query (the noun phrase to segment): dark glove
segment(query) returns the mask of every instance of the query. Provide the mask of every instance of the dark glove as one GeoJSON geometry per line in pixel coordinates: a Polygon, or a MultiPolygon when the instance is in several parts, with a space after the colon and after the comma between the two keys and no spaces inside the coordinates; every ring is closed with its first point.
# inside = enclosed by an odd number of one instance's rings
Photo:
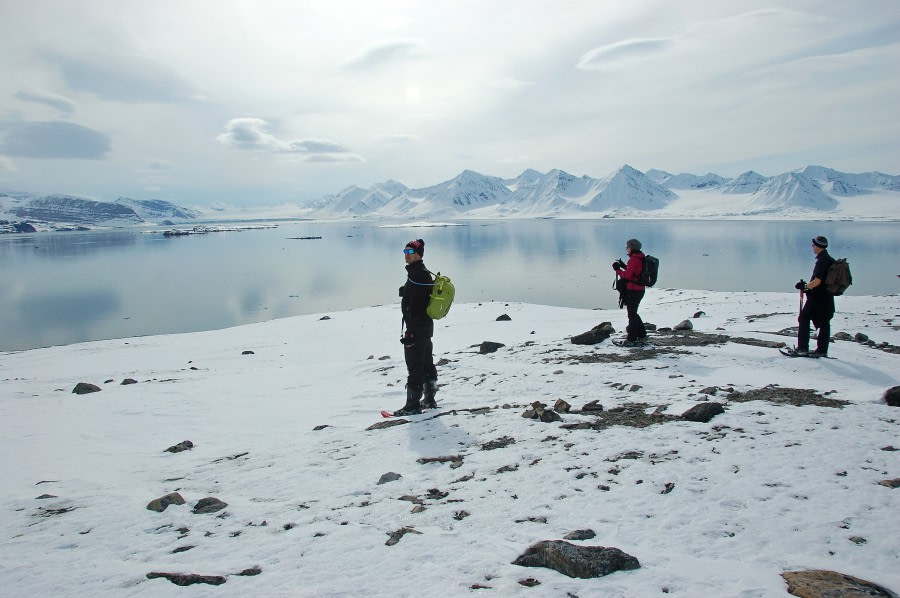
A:
{"type": "Polygon", "coordinates": [[[399,340],[406,347],[410,347],[414,345],[414,339],[412,333],[408,332],[399,340]]]}
{"type": "Polygon", "coordinates": [[[795,284],[795,289],[800,290],[806,290],[806,283],[805,281],[801,279],[798,283],[795,284]]]}
{"type": "Polygon", "coordinates": [[[621,260],[616,260],[616,261],[612,263],[612,268],[615,270],[621,270],[625,268],[626,267],[623,261],[621,260]]]}
{"type": "Polygon", "coordinates": [[[400,297],[404,297],[405,295],[405,285],[400,287],[399,288],[398,294],[400,297]]]}

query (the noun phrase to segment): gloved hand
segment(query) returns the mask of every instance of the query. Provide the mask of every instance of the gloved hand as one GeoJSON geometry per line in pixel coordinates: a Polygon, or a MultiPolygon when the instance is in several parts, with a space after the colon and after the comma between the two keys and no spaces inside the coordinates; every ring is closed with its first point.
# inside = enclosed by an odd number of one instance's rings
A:
{"type": "Polygon", "coordinates": [[[619,259],[612,263],[612,267],[613,269],[618,271],[623,269],[626,267],[624,263],[621,259],[619,259]]]}
{"type": "Polygon", "coordinates": [[[412,333],[406,332],[404,336],[399,341],[406,347],[410,347],[414,345],[414,339],[412,333]]]}
{"type": "Polygon", "coordinates": [[[795,289],[800,290],[806,290],[806,283],[805,281],[801,279],[798,283],[795,284],[795,289]]]}

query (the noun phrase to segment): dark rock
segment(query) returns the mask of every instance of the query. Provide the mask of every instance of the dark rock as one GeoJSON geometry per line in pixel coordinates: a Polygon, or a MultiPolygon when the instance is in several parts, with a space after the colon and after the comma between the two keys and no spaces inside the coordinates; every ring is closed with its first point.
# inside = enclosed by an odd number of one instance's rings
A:
{"type": "Polygon", "coordinates": [[[185,552],[190,550],[196,547],[197,546],[191,545],[184,545],[186,546],[181,546],[176,548],[171,551],[173,555],[174,554],[185,552]]]}
{"type": "Polygon", "coordinates": [[[639,560],[614,547],[591,546],[579,546],[560,540],[555,541],[542,541],[533,545],[512,563],[516,565],[531,567],[546,567],[573,578],[592,578],[604,576],[620,570],[632,570],[640,567],[639,560]]]}
{"type": "Polygon", "coordinates": [[[507,436],[504,436],[497,439],[488,442],[481,445],[481,450],[493,450],[506,447],[517,442],[515,439],[507,436]]]}
{"type": "Polygon", "coordinates": [[[860,536],[853,536],[849,538],[850,541],[858,545],[866,544],[867,540],[864,538],[860,536]]]}
{"type": "Polygon", "coordinates": [[[235,575],[242,576],[254,576],[258,575],[262,573],[262,569],[258,565],[247,569],[245,569],[235,575]]]}
{"type": "Polygon", "coordinates": [[[511,317],[509,315],[505,314],[503,314],[496,319],[496,321],[511,321],[511,317]]]}
{"type": "Polygon", "coordinates": [[[320,321],[326,321],[331,319],[331,317],[327,315],[326,315],[322,317],[321,316],[320,321]]]}
{"type": "Polygon", "coordinates": [[[615,331],[610,322],[604,322],[588,331],[572,337],[570,341],[574,344],[583,345],[591,345],[600,343],[610,337],[615,331]]]}
{"type": "Polygon", "coordinates": [[[893,489],[900,487],[900,478],[896,478],[890,479],[883,480],[877,483],[880,485],[893,489]]]}
{"type": "Polygon", "coordinates": [[[718,390],[719,390],[717,386],[712,386],[704,388],[700,392],[701,394],[714,395],[716,394],[718,390]]]}
{"type": "Polygon", "coordinates": [[[593,539],[597,535],[594,531],[590,529],[585,529],[583,530],[578,530],[571,532],[564,537],[565,540],[569,540],[576,541],[593,539]]]}
{"type": "Polygon", "coordinates": [[[806,571],[786,572],[781,574],[787,583],[787,593],[802,598],[815,598],[863,596],[876,598],[880,597],[887,598],[894,597],[893,593],[886,589],[873,583],[848,575],[826,570],[804,570],[806,571]]]}
{"type": "Polygon", "coordinates": [[[567,413],[571,410],[571,405],[566,401],[562,399],[558,399],[554,405],[554,410],[560,413],[567,413]]]}
{"type": "Polygon", "coordinates": [[[213,513],[221,510],[227,507],[227,504],[215,497],[205,497],[207,498],[200,499],[194,507],[193,513],[198,514],[213,513]]]}
{"type": "Polygon", "coordinates": [[[180,586],[187,586],[200,583],[212,585],[219,585],[223,584],[227,581],[225,577],[221,576],[213,576],[194,574],[171,573],[161,572],[151,572],[146,575],[147,579],[163,578],[167,579],[174,584],[180,586]]]}
{"type": "Polygon", "coordinates": [[[313,431],[318,431],[331,427],[331,426],[323,424],[323,425],[314,426],[313,431]]]}
{"type": "Polygon", "coordinates": [[[453,519],[460,521],[469,516],[471,516],[469,512],[465,510],[460,510],[462,511],[458,511],[453,515],[453,519]]]}
{"type": "Polygon", "coordinates": [[[675,489],[675,484],[670,482],[666,483],[664,489],[659,493],[663,494],[667,494],[671,492],[675,489]]]}
{"type": "Polygon", "coordinates": [[[603,406],[599,402],[599,400],[593,400],[586,404],[582,407],[582,411],[586,411],[603,412],[603,406]]]}
{"type": "Polygon", "coordinates": [[[53,498],[57,498],[57,496],[48,494],[45,493],[37,497],[36,496],[36,500],[41,500],[53,498]]]}
{"type": "Polygon", "coordinates": [[[385,545],[392,546],[398,543],[402,537],[408,533],[420,534],[422,533],[410,527],[404,527],[397,530],[391,534],[389,539],[386,541],[385,545]]]}
{"type": "Polygon", "coordinates": [[[724,408],[720,403],[714,402],[706,402],[693,406],[682,414],[681,418],[689,421],[705,423],[709,422],[713,417],[724,412],[724,408]]]}
{"type": "Polygon", "coordinates": [[[693,330],[693,323],[689,320],[684,320],[673,327],[674,330],[682,331],[686,331],[693,330]]]}
{"type": "Polygon", "coordinates": [[[175,492],[153,500],[147,505],[146,509],[158,512],[162,512],[170,505],[180,505],[185,504],[185,501],[179,493],[175,492]]]}
{"type": "Polygon", "coordinates": [[[833,334],[832,338],[835,340],[839,340],[848,341],[853,340],[853,337],[849,334],[845,332],[838,332],[834,334],[833,334]]]}
{"type": "Polygon", "coordinates": [[[402,418],[390,418],[372,425],[367,428],[366,427],[366,431],[385,429],[392,427],[409,423],[409,420],[402,418]]]}
{"type": "Polygon", "coordinates": [[[485,341],[480,344],[479,350],[479,354],[487,354],[496,352],[500,348],[505,346],[504,344],[496,342],[489,341],[485,341]]]}
{"type": "Polygon", "coordinates": [[[139,382],[138,381],[132,378],[125,378],[121,383],[121,385],[129,385],[136,384],[139,382]]]}
{"type": "Polygon", "coordinates": [[[526,579],[517,580],[519,584],[526,587],[534,587],[539,585],[542,583],[538,580],[533,578],[524,578],[526,579]]]}
{"type": "Polygon", "coordinates": [[[398,473],[392,472],[387,472],[381,476],[377,484],[380,485],[398,480],[403,477],[398,473]]]}
{"type": "Polygon", "coordinates": [[[553,410],[548,409],[541,412],[538,418],[541,422],[548,423],[558,422],[562,420],[561,416],[553,410]]]}
{"type": "Polygon", "coordinates": [[[854,340],[860,343],[865,343],[869,341],[869,337],[865,334],[857,332],[854,336],[854,340]]]}
{"type": "Polygon", "coordinates": [[[101,391],[101,388],[91,383],[79,382],[73,389],[72,393],[81,395],[96,392],[101,391]]]}
{"type": "Polygon", "coordinates": [[[900,407],[900,386],[895,386],[886,390],[883,396],[885,403],[889,406],[896,407],[900,407]]]}
{"type": "Polygon", "coordinates": [[[693,314],[693,318],[698,318],[706,315],[705,312],[701,311],[698,311],[693,314]]]}
{"type": "Polygon", "coordinates": [[[245,350],[243,351],[242,351],[241,355],[254,355],[255,353],[254,351],[250,350],[245,350]]]}
{"type": "Polygon", "coordinates": [[[172,453],[177,453],[192,449],[194,445],[190,440],[186,440],[174,445],[169,447],[164,451],[172,453]]]}

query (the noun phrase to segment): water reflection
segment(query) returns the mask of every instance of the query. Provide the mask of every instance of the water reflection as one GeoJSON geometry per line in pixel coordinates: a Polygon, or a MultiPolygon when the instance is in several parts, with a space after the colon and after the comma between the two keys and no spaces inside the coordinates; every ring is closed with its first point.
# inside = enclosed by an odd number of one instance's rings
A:
{"type": "Polygon", "coordinates": [[[631,221],[612,220],[464,222],[460,227],[385,228],[375,223],[279,223],[279,228],[170,238],[122,231],[0,236],[0,263],[5,277],[0,289],[0,351],[96,339],[213,329],[306,313],[319,313],[398,302],[397,289],[406,278],[401,250],[407,241],[420,237],[426,240],[425,264],[433,271],[441,271],[453,277],[459,302],[517,301],[587,308],[616,306],[611,261],[624,256],[624,242],[633,236],[642,240],[645,250],[661,259],[659,287],[792,292],[795,280],[809,277],[814,260],[809,240],[820,233],[830,238],[832,256],[849,258],[855,281],[848,294],[898,293],[896,224],[888,223],[812,222],[631,221]],[[322,239],[291,239],[316,236],[322,239]]]}

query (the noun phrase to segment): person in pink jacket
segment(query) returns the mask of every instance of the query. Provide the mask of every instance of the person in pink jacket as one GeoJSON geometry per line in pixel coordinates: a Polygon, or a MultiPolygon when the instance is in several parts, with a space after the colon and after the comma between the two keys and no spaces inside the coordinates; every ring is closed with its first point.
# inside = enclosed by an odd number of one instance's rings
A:
{"type": "Polygon", "coordinates": [[[644,264],[644,254],[641,250],[642,244],[638,239],[629,239],[626,243],[626,254],[630,257],[626,265],[622,260],[618,260],[612,264],[618,276],[626,281],[624,304],[627,310],[628,322],[626,329],[627,336],[624,346],[639,346],[646,343],[647,332],[643,322],[638,313],[638,308],[645,293],[645,287],[638,283],[644,264]]]}

